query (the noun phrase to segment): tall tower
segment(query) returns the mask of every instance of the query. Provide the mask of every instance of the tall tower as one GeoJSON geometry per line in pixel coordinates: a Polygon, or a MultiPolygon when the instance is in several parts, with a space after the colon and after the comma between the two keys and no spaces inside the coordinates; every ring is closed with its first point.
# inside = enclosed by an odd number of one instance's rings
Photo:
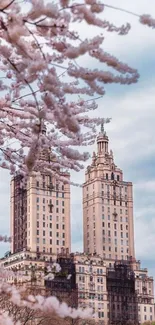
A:
{"type": "MultiPolygon", "coordinates": [[[[40,252],[54,254],[60,253],[62,248],[66,248],[70,253],[71,247],[70,218],[70,183],[64,183],[47,173],[43,173],[38,176],[30,176],[27,180],[27,182],[23,184],[23,177],[20,175],[15,176],[11,181],[11,198],[10,203],[11,209],[10,213],[11,233],[12,242],[11,243],[11,253],[15,253],[23,250],[24,249],[34,252],[40,252]]],[[[40,154],[40,160],[50,161],[54,159],[50,149],[42,150],[40,154]]],[[[69,180],[71,175],[67,172],[59,171],[60,176],[65,177],[69,180]]],[[[42,133],[46,133],[46,129],[44,126],[42,133]]]]}
{"type": "Polygon", "coordinates": [[[87,167],[85,174],[85,182],[83,185],[83,218],[84,252],[89,253],[96,253],[107,259],[127,259],[132,256],[133,258],[135,257],[134,246],[133,208],[132,183],[124,181],[122,170],[117,167],[114,162],[113,152],[108,149],[109,138],[104,130],[104,124],[101,125],[101,130],[97,138],[97,155],[94,151],[91,165],[87,167]]]}

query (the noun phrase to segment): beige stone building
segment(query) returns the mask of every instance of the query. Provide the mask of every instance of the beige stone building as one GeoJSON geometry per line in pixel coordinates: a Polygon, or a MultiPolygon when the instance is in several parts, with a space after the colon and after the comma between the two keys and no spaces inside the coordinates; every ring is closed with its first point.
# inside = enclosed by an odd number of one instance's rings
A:
{"type": "MultiPolygon", "coordinates": [[[[76,272],[76,277],[78,285],[78,298],[79,306],[84,307],[90,306],[93,310],[98,320],[102,320],[106,324],[110,324],[110,317],[113,312],[113,306],[110,305],[110,294],[108,290],[108,270],[114,271],[115,262],[110,262],[96,255],[86,254],[75,254],[76,272]]],[[[117,299],[126,296],[130,299],[126,302],[125,311],[129,306],[134,308],[129,311],[131,318],[135,309],[137,312],[138,320],[141,324],[147,321],[155,320],[154,305],[154,285],[153,278],[148,276],[148,272],[147,269],[142,269],[139,261],[131,260],[122,262],[122,265],[128,263],[130,267],[133,272],[133,282],[135,291],[133,293],[134,301],[131,301],[129,294],[125,290],[125,281],[123,284],[123,292],[121,292],[121,288],[117,284],[116,286],[115,297],[114,301],[115,305],[115,311],[117,314],[117,308],[121,310],[122,306],[122,302],[117,299]]],[[[130,318],[130,319],[134,324],[134,319],[130,318]]],[[[119,322],[122,314],[119,317],[119,322]]],[[[127,281],[127,286],[129,285],[127,281]]]]}
{"type": "MultiPolygon", "coordinates": [[[[11,245],[11,253],[16,253],[25,249],[31,252],[35,252],[55,254],[59,253],[62,247],[68,248],[70,252],[71,245],[70,222],[70,184],[65,184],[61,181],[57,181],[55,177],[49,175],[43,174],[39,176],[30,176],[24,184],[21,174],[16,176],[11,180],[11,195],[10,199],[11,213],[11,236],[12,240],[11,245]]],[[[69,173],[62,172],[60,175],[69,179],[70,177],[69,173]]]]}
{"type": "Polygon", "coordinates": [[[87,167],[85,174],[85,182],[83,185],[83,219],[84,253],[96,253],[107,259],[117,260],[122,259],[127,259],[132,256],[133,258],[135,257],[134,246],[133,208],[133,204],[132,183],[124,181],[122,170],[116,166],[112,151],[109,151],[108,144],[109,140],[102,125],[100,134],[97,136],[97,153],[93,153],[92,161],[91,165],[87,167]]]}
{"type": "MultiPolygon", "coordinates": [[[[102,126],[97,139],[97,153],[93,153],[92,164],[86,168],[85,181],[83,185],[83,213],[84,253],[75,253],[70,255],[70,188],[69,184],[65,184],[48,175],[30,176],[25,184],[21,175],[17,175],[11,182],[11,252],[0,261],[0,267],[14,274],[6,273],[7,282],[29,285],[33,284],[42,290],[45,288],[45,267],[56,261],[59,254],[66,250],[65,260],[73,259],[75,266],[75,279],[78,290],[78,306],[82,308],[91,307],[95,314],[96,320],[104,324],[125,324],[129,320],[136,324],[155,320],[154,305],[154,293],[153,278],[148,275],[147,269],[142,269],[139,261],[135,260],[134,243],[133,210],[132,183],[124,181],[122,170],[117,167],[114,161],[113,153],[108,148],[109,140],[102,126]]],[[[69,173],[62,173],[62,176],[70,177],[69,173]]],[[[65,279],[65,285],[69,284],[70,279],[65,279]]],[[[49,285],[51,292],[54,287],[49,285]]]]}
{"type": "MultiPolygon", "coordinates": [[[[124,273],[121,273],[120,278],[115,274],[114,281],[114,295],[109,287],[113,284],[113,277],[109,277],[109,273],[114,274],[115,272],[115,264],[120,262],[110,262],[97,255],[77,253],[72,254],[64,255],[64,259],[71,257],[74,261],[75,267],[75,274],[76,284],[78,288],[78,306],[82,308],[91,307],[95,315],[96,320],[100,321],[104,324],[113,324],[117,323],[117,316],[119,317],[119,321],[121,321],[124,314],[135,324],[135,317],[141,324],[147,321],[155,320],[154,307],[154,287],[153,278],[148,276],[148,272],[147,269],[142,269],[139,261],[132,260],[122,261],[120,266],[126,268],[126,264],[130,266],[130,275],[132,272],[132,278],[129,278],[129,273],[125,279],[122,279],[124,273]],[[132,292],[126,290],[131,286],[132,292]],[[122,313],[123,303],[125,308],[124,312],[122,313]],[[125,302],[122,300],[126,298],[125,302]]],[[[57,256],[45,253],[46,254],[40,254],[28,251],[24,251],[19,253],[11,254],[0,260],[0,266],[9,272],[13,271],[13,274],[9,273],[6,273],[6,281],[10,283],[16,283],[20,285],[29,287],[33,286],[44,294],[45,284],[45,267],[57,261],[57,256]]],[[[124,324],[126,320],[124,317],[124,324]]]]}

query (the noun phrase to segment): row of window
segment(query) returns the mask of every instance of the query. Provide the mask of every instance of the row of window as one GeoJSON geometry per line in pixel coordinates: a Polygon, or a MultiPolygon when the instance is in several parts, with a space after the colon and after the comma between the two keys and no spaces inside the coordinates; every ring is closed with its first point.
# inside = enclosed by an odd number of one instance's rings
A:
{"type": "MultiPolygon", "coordinates": [[[[120,234],[121,239],[122,238],[125,238],[123,237],[129,238],[128,233],[124,233],[124,235],[122,231],[120,234]]],[[[111,237],[111,232],[109,229],[107,232],[108,237],[111,237]]],[[[117,231],[114,231],[114,237],[117,237],[118,235],[117,231]]],[[[102,234],[104,237],[106,233],[104,229],[102,230],[102,234]]],[[[96,237],[96,232],[97,231],[93,230],[93,236],[96,237]]],[[[87,238],[89,238],[89,232],[87,232],[87,238]]]]}
{"type": "MultiPolygon", "coordinates": [[[[59,201],[63,207],[65,204],[65,202],[64,201],[56,200],[56,205],[59,205],[59,201]]],[[[36,199],[37,204],[38,203],[40,202],[40,198],[38,196],[36,199]]],[[[44,197],[42,200],[43,205],[44,204],[46,203],[46,199],[44,197]]],[[[52,204],[52,200],[49,201],[49,203],[47,199],[47,203],[52,204]]]]}
{"type": "MultiPolygon", "coordinates": [[[[47,236],[47,232],[44,230],[43,229],[42,236],[47,236]]],[[[60,233],[58,232],[56,232],[56,237],[60,237],[60,233]]],[[[50,237],[52,237],[52,231],[50,231],[49,234],[50,237]]],[[[62,233],[62,238],[65,238],[65,233],[62,233]]],[[[41,235],[40,234],[38,229],[37,232],[37,236],[41,235]]]]}
{"type": "MultiPolygon", "coordinates": [[[[124,228],[122,223],[121,225],[120,223],[120,230],[125,230],[122,228],[124,228]]],[[[118,230],[116,229],[118,228],[116,223],[114,223],[114,229],[118,230]]],[[[108,228],[111,228],[111,224],[109,221],[108,226],[108,228]]],[[[105,222],[102,222],[102,227],[105,227],[105,222]]],[[[128,225],[125,226],[126,230],[128,230],[128,225]]],[[[93,225],[94,229],[95,227],[95,222],[93,225]]],[[[88,229],[89,224],[87,227],[88,229]]]]}
{"type": "MultiPolygon", "coordinates": [[[[129,253],[129,249],[128,248],[124,249],[125,248],[121,247],[121,253],[127,253],[128,254],[129,253]]],[[[108,249],[111,253],[112,248],[110,245],[108,248],[108,249]]],[[[118,248],[116,246],[115,248],[115,252],[118,252],[118,248]]],[[[106,249],[105,245],[104,247],[103,245],[103,251],[107,250],[106,249]]]]}
{"type": "MultiPolygon", "coordinates": [[[[37,244],[41,243],[41,238],[37,237],[36,242],[37,244]]],[[[42,244],[46,244],[47,243],[45,238],[42,239],[42,244]]],[[[59,245],[59,240],[56,240],[56,245],[59,245]]],[[[52,245],[52,239],[50,239],[50,245],[52,245]]],[[[64,247],[65,243],[64,245],[65,242],[64,239],[62,242],[64,247]]],[[[65,237],[66,236],[62,237],[65,238],[65,237]]],[[[52,235],[51,234],[51,236],[52,236],[52,235]]]]}
{"type": "MultiPolygon", "coordinates": [[[[53,206],[52,205],[48,207],[44,206],[42,206],[42,210],[45,212],[47,208],[49,208],[49,212],[52,213],[53,213],[53,206]]],[[[57,206],[56,210],[56,214],[57,213],[61,212],[58,210],[60,210],[57,206]]],[[[37,211],[41,210],[40,209],[40,207],[38,204],[36,208],[37,208],[37,211]]],[[[61,211],[62,211],[62,214],[66,213],[65,212],[65,210],[63,207],[61,211]]],[[[29,206],[29,210],[30,212],[30,208],[29,206]]]]}
{"type": "MultiPolygon", "coordinates": [[[[43,214],[42,217],[43,220],[47,220],[46,219],[51,221],[55,218],[51,216],[53,215],[45,216],[45,214],[43,214]]],[[[62,217],[62,218],[58,216],[54,217],[56,218],[56,222],[58,222],[62,220],[62,223],[66,222],[65,221],[65,217],[62,217]]],[[[37,219],[40,219],[40,215],[41,214],[37,213],[37,219]]],[[[29,220],[30,218],[30,214],[28,214],[29,220]]]]}
{"type": "MultiPolygon", "coordinates": [[[[83,267],[79,266],[79,273],[85,273],[86,270],[85,267],[83,267]]],[[[103,272],[103,269],[101,268],[97,268],[96,272],[98,273],[96,274],[101,274],[102,276],[103,272]]],[[[89,267],[89,271],[92,272],[94,271],[92,267],[89,267]]],[[[88,270],[88,267],[87,268],[88,270]]]]}
{"type": "Polygon", "coordinates": [[[46,183],[45,180],[44,178],[42,182],[36,181],[36,187],[39,188],[40,187],[45,188],[46,186],[52,189],[56,189],[57,191],[61,189],[63,192],[64,190],[64,185],[60,186],[61,185],[57,184],[54,186],[54,184],[50,181],[46,183]]]}
{"type": "MultiPolygon", "coordinates": [[[[112,205],[113,204],[115,206],[119,206],[126,207],[127,209],[128,205],[128,203],[126,200],[125,202],[119,199],[120,200],[112,199],[103,199],[102,197],[102,204],[112,205]]],[[[92,200],[88,200],[87,202],[86,200],[86,206],[87,208],[90,204],[91,207],[92,203],[92,200]]],[[[93,199],[93,204],[95,204],[95,199],[93,199]]]]}
{"type": "MultiPolygon", "coordinates": [[[[42,225],[43,228],[47,227],[52,228],[52,223],[46,224],[46,222],[43,222],[42,225]]],[[[58,224],[56,224],[56,229],[60,229],[60,225],[58,224]]],[[[62,223],[61,227],[64,231],[65,228],[65,225],[63,224],[62,223]]],[[[40,224],[38,220],[37,222],[37,228],[41,227],[40,226],[40,224]]]]}
{"type": "MultiPolygon", "coordinates": [[[[121,243],[120,241],[121,246],[129,246],[129,241],[125,239],[123,241],[121,238],[121,243]]],[[[106,240],[110,245],[112,242],[112,241],[110,237],[107,238],[103,237],[103,243],[106,243],[106,240]]],[[[114,244],[117,245],[118,245],[118,241],[116,237],[114,240],[114,244]]],[[[90,242],[91,241],[87,240],[87,244],[89,247],[90,242]]],[[[94,244],[96,242],[94,238],[94,244]]]]}
{"type": "MultiPolygon", "coordinates": [[[[63,240],[64,241],[56,240],[56,245],[58,246],[62,245],[60,246],[65,246],[65,241],[63,240]]],[[[46,252],[46,248],[44,246],[43,248],[43,252],[45,253],[46,252]]],[[[40,251],[40,247],[38,245],[37,248],[37,252],[40,251]]],[[[43,244],[46,244],[46,240],[44,238],[43,240],[43,244]]],[[[50,245],[52,245],[52,239],[50,239],[50,245]]],[[[52,248],[50,248],[50,254],[52,252],[52,248]]]]}
{"type": "MultiPolygon", "coordinates": [[[[128,215],[128,209],[125,209],[125,215],[128,215]]],[[[112,213],[117,213],[117,211],[115,207],[112,213]]],[[[93,211],[91,212],[95,213],[95,206],[92,207],[93,211]]],[[[91,210],[90,212],[90,208],[89,211],[87,208],[87,215],[90,214],[91,210]]],[[[124,212],[121,208],[120,210],[120,214],[124,213],[124,212]]],[[[107,207],[108,211],[109,214],[110,212],[110,207],[107,207]]],[[[103,205],[102,207],[102,211],[104,211],[105,207],[103,205]]]]}

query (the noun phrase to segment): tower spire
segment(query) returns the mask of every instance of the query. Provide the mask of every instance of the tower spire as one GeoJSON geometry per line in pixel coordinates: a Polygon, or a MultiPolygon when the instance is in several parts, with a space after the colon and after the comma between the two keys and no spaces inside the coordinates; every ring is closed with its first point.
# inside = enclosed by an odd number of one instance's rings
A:
{"type": "Polygon", "coordinates": [[[108,137],[105,131],[104,126],[105,122],[103,121],[101,124],[101,128],[99,134],[97,138],[98,154],[104,154],[108,153],[108,137]]]}
{"type": "Polygon", "coordinates": [[[104,123],[102,121],[101,126],[101,133],[104,133],[104,123]]]}

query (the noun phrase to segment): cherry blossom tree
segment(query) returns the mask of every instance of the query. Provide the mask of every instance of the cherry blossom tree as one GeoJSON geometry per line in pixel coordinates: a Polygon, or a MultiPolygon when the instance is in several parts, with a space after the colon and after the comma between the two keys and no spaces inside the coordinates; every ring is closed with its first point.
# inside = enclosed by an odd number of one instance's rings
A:
{"type": "MultiPolygon", "coordinates": [[[[110,118],[91,118],[89,112],[97,108],[96,98],[105,94],[104,86],[109,83],[117,83],[129,85],[136,82],[139,77],[137,70],[120,61],[115,57],[104,51],[103,46],[104,37],[102,33],[104,30],[126,36],[131,27],[129,23],[122,26],[116,26],[112,23],[104,20],[104,11],[105,5],[97,0],[85,0],[77,3],[67,0],[49,2],[42,0],[23,1],[17,0],[0,0],[0,65],[1,71],[0,89],[1,93],[0,104],[0,166],[9,169],[12,175],[19,169],[24,175],[34,172],[44,171],[57,174],[61,167],[78,171],[83,167],[83,162],[89,158],[89,153],[78,151],[78,146],[86,146],[94,143],[96,132],[96,126],[103,122],[108,123],[110,118]],[[91,38],[88,31],[87,38],[83,38],[79,31],[79,26],[85,28],[86,24],[96,27],[96,36],[91,38]],[[92,60],[92,66],[100,67],[90,69],[80,65],[79,59],[84,56],[92,60]],[[48,152],[48,159],[44,160],[40,159],[40,154],[44,151],[48,152]],[[109,67],[109,71],[105,69],[105,65],[109,67]]],[[[154,28],[155,22],[150,16],[145,15],[140,17],[140,22],[154,28]]]]}

